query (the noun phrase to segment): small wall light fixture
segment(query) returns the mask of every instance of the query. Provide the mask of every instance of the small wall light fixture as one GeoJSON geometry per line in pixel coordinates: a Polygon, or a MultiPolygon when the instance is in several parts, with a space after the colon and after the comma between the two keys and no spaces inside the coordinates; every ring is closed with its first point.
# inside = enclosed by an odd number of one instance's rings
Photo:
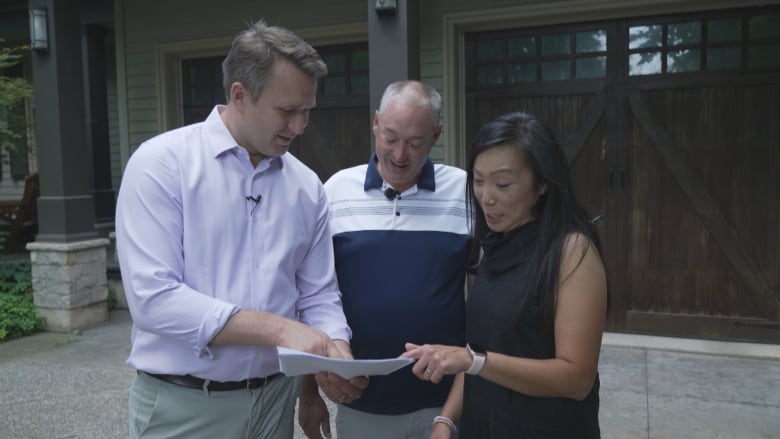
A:
{"type": "Polygon", "coordinates": [[[48,50],[49,43],[48,39],[47,16],[47,8],[39,7],[29,9],[29,19],[30,41],[32,49],[43,51],[48,50]]]}
{"type": "Polygon", "coordinates": [[[397,0],[375,0],[375,12],[379,15],[392,15],[396,13],[397,7],[397,0]]]}

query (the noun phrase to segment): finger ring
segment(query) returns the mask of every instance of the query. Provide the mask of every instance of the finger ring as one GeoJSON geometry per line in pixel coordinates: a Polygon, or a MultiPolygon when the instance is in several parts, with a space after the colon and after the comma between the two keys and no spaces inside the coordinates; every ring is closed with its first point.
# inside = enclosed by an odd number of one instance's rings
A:
{"type": "Polygon", "coordinates": [[[425,369],[425,374],[430,375],[432,375],[433,372],[428,368],[425,369]]]}

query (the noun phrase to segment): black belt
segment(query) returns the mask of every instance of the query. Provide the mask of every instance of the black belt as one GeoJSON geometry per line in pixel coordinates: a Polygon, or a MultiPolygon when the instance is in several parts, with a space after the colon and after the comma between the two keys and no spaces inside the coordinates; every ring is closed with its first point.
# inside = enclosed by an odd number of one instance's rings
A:
{"type": "Polygon", "coordinates": [[[156,379],[172,384],[192,389],[203,389],[206,382],[209,381],[206,390],[210,391],[231,391],[245,389],[254,389],[261,388],[283,374],[278,373],[262,378],[250,378],[245,380],[228,382],[211,381],[199,378],[189,375],[179,375],[155,374],[139,371],[139,373],[143,373],[156,379]]]}

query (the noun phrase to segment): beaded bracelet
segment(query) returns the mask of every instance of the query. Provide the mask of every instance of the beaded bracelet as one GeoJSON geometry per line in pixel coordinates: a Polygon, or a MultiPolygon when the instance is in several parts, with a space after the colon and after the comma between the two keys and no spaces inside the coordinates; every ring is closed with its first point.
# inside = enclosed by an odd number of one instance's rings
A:
{"type": "Polygon", "coordinates": [[[450,428],[451,432],[453,433],[457,431],[457,428],[453,420],[447,417],[443,416],[436,416],[433,421],[433,425],[437,424],[438,423],[442,423],[446,425],[450,428]]]}

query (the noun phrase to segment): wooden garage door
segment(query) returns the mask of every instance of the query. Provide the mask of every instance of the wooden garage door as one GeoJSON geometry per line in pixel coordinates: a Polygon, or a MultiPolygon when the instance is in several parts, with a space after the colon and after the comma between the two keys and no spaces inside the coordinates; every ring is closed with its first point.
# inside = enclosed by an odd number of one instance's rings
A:
{"type": "Polygon", "coordinates": [[[467,114],[469,137],[484,122],[508,110],[526,110],[549,121],[567,151],[578,196],[592,214],[605,216],[601,231],[611,291],[610,330],[780,342],[780,308],[778,304],[780,272],[780,177],[780,10],[764,8],[755,10],[737,10],[475,34],[467,35],[467,114]]]}
{"type": "MultiPolygon", "coordinates": [[[[309,123],[303,135],[298,137],[290,146],[289,151],[313,169],[323,181],[339,169],[367,162],[371,151],[371,140],[368,83],[368,51],[366,43],[319,47],[318,51],[327,65],[329,73],[318,85],[317,107],[311,112],[309,123]]],[[[182,65],[182,92],[184,125],[202,121],[216,104],[224,104],[225,100],[222,79],[221,64],[224,56],[183,60],[182,65]]]]}

